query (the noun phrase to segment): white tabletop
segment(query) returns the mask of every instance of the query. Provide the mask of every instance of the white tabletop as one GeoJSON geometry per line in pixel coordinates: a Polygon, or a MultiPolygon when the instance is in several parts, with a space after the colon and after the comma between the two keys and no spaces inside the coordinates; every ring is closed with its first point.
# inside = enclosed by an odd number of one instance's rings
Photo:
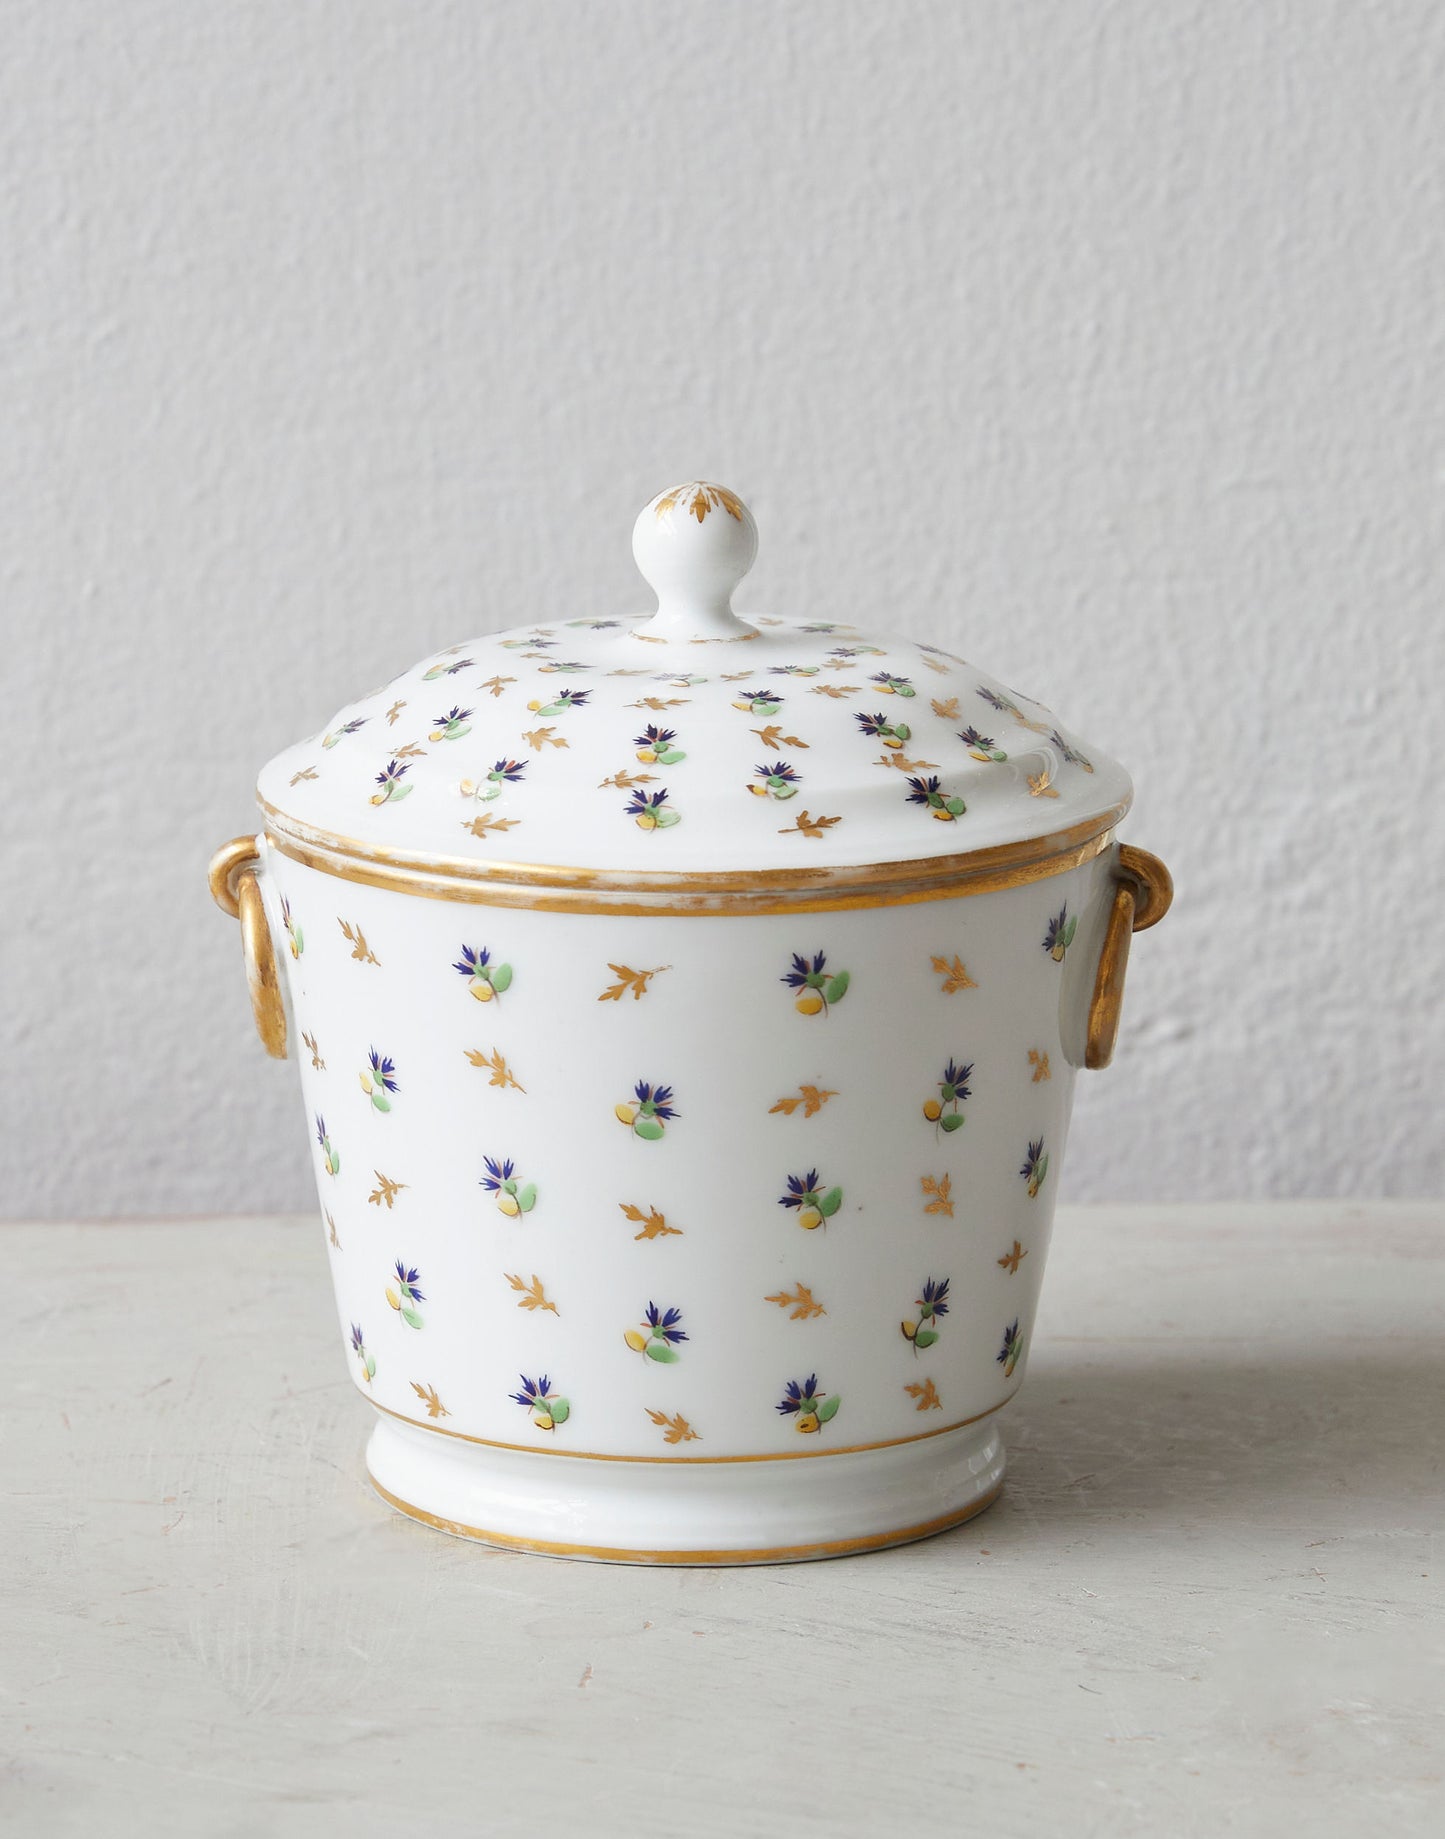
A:
{"type": "Polygon", "coordinates": [[[315,1221],[225,1220],[0,1227],[8,1305],[1,1343],[5,1486],[0,1521],[0,1830],[29,1838],[271,1835],[706,1836],[977,1834],[983,1839],[1298,1833],[1303,1839],[1440,1832],[1445,1817],[1440,1529],[1445,1207],[1404,1204],[1061,1210],[1028,1381],[1006,1424],[1012,1464],[1001,1503],[965,1527],[909,1548],[826,1563],[728,1571],[665,1571],[550,1561],[455,1541],[393,1514],[367,1487],[360,1458],[370,1415],[348,1379],[315,1221]]]}

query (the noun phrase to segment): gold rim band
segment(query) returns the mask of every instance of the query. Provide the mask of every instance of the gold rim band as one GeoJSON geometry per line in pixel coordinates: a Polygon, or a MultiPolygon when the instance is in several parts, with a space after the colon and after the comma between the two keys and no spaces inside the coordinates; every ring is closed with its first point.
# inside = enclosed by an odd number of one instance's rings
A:
{"type": "Polygon", "coordinates": [[[1125,803],[1067,830],[982,851],[908,861],[828,868],[682,873],[625,873],[443,857],[423,861],[369,850],[355,840],[304,829],[262,800],[268,820],[266,839],[278,852],[304,865],[345,880],[433,899],[545,911],[671,916],[831,911],[964,897],[1051,878],[1090,861],[1112,846],[1114,827],[1127,810],[1125,803]]]}
{"type": "Polygon", "coordinates": [[[958,1421],[906,1436],[853,1445],[751,1454],[713,1456],[703,1455],[673,1456],[603,1453],[494,1440],[450,1429],[435,1422],[419,1420],[379,1402],[368,1394],[357,1380],[352,1380],[361,1396],[377,1411],[420,1430],[483,1447],[584,1461],[677,1466],[686,1464],[711,1465],[809,1460],[878,1450],[928,1440],[982,1421],[1003,1408],[1014,1397],[1014,1392],[982,1412],[958,1421]]]}
{"type": "Polygon", "coordinates": [[[444,1532],[502,1548],[550,1556],[686,1566],[719,1566],[841,1557],[914,1541],[959,1526],[984,1511],[997,1500],[1003,1487],[1001,1480],[985,1495],[960,1510],[914,1525],[859,1538],[780,1547],[725,1549],[633,1549],[536,1540],[490,1530],[439,1517],[396,1496],[368,1472],[371,1486],[382,1499],[407,1517],[444,1532]]]}

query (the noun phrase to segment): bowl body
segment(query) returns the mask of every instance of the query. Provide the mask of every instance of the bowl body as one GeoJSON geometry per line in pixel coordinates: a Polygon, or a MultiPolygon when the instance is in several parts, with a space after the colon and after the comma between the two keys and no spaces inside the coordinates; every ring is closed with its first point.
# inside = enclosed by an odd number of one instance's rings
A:
{"type": "Polygon", "coordinates": [[[483,1540],[569,1555],[663,1562],[758,1562],[867,1549],[955,1524],[993,1499],[1004,1471],[996,1415],[1023,1380],[1094,979],[1114,894],[1116,846],[1106,831],[1089,846],[980,892],[869,905],[800,904],[787,911],[539,910],[487,904],[485,885],[436,899],[317,868],[261,837],[257,881],[282,963],[348,1372],[379,1416],[368,1463],[380,1491],[413,1516],[483,1540]]]}

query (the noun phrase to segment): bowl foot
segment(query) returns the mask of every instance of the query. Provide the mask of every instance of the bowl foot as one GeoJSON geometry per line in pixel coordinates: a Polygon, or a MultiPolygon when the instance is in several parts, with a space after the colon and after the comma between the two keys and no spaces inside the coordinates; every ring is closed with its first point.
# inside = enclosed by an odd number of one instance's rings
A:
{"type": "Polygon", "coordinates": [[[605,1562],[708,1566],[794,1562],[859,1553],[920,1539],[963,1522],[992,1504],[1003,1484],[1005,1454],[996,1418],[919,1442],[872,1450],[787,1460],[640,1461],[570,1458],[466,1443],[385,1418],[376,1424],[367,1447],[367,1469],[377,1492],[400,1512],[447,1533],[508,1549],[605,1562]]]}

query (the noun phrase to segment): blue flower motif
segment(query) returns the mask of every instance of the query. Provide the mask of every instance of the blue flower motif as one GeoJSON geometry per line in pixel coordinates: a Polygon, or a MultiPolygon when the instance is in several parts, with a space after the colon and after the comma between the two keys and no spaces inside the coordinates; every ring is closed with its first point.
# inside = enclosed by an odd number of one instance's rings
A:
{"type": "Polygon", "coordinates": [[[816,1374],[811,1374],[803,1384],[791,1380],[786,1382],[784,1399],[775,1407],[779,1413],[790,1415],[812,1409],[815,1402],[817,1382],[816,1374]]]}
{"type": "Polygon", "coordinates": [[[403,1260],[397,1259],[394,1268],[398,1286],[404,1298],[410,1302],[417,1303],[424,1302],[426,1298],[419,1288],[419,1270],[415,1267],[408,1267],[403,1260]]]}
{"type": "Polygon", "coordinates": [[[669,1308],[661,1312],[654,1303],[649,1302],[646,1313],[646,1320],[653,1336],[670,1344],[675,1344],[689,1339],[687,1332],[678,1326],[682,1318],[681,1309],[669,1308]]]}
{"type": "Polygon", "coordinates": [[[373,1082],[388,1092],[395,1092],[399,1089],[395,1076],[394,1062],[390,1056],[382,1056],[374,1047],[369,1050],[369,1063],[373,1082]]]}

